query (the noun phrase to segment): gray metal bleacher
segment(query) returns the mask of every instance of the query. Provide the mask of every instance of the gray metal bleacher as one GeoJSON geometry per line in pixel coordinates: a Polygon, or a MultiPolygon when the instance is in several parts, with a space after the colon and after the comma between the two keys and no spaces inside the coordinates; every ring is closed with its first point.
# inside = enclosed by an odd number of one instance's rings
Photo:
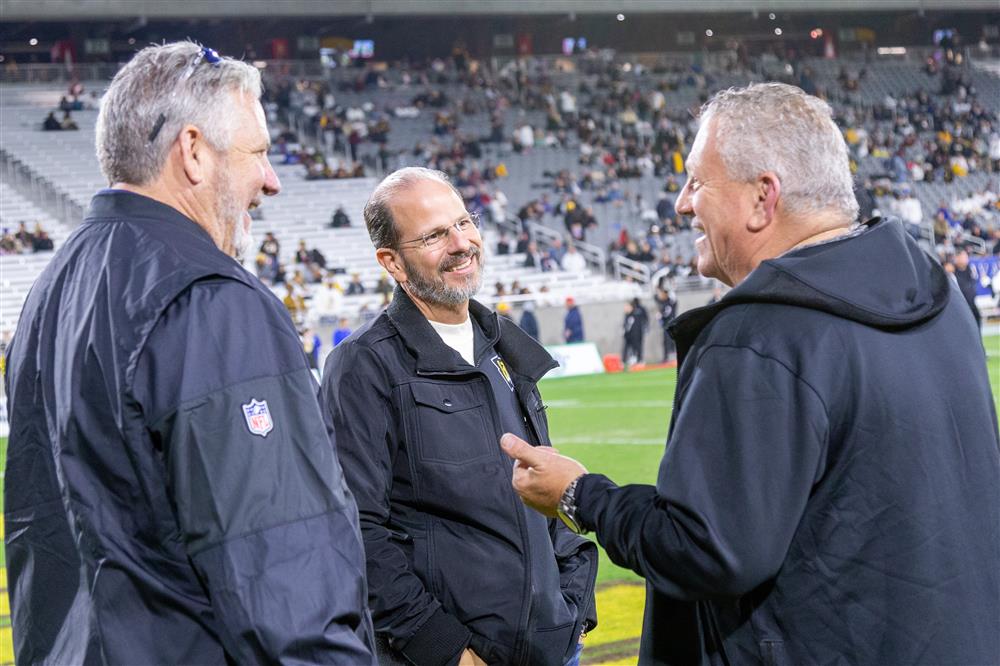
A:
{"type": "MultiPolygon", "coordinates": [[[[266,199],[260,209],[264,218],[254,223],[254,233],[259,240],[267,230],[273,232],[282,246],[282,261],[289,263],[300,240],[324,253],[329,268],[343,268],[345,275],[360,273],[363,283],[371,290],[384,272],[374,259],[374,253],[362,221],[362,207],[376,183],[375,179],[306,180],[302,166],[275,165],[283,190],[281,195],[266,199]],[[345,229],[331,229],[328,224],[337,205],[342,205],[355,225],[345,229]]],[[[71,132],[43,132],[38,128],[46,110],[59,99],[56,91],[4,90],[0,132],[3,150],[14,165],[40,176],[84,209],[95,192],[105,186],[94,152],[95,110],[73,112],[80,130],[71,132]]],[[[496,281],[509,284],[515,280],[536,291],[545,284],[554,300],[571,294],[578,298],[628,298],[636,293],[635,285],[626,285],[595,275],[574,275],[558,271],[545,273],[523,267],[522,256],[492,257],[486,263],[482,298],[489,303],[496,281]]],[[[47,262],[49,253],[38,255],[19,255],[3,257],[0,268],[3,272],[0,323],[7,329],[15,324],[29,287],[47,262]]],[[[51,230],[57,248],[71,230],[36,208],[28,218],[51,230]]],[[[0,194],[4,210],[18,210],[27,202],[5,182],[0,194]]],[[[351,316],[364,305],[377,305],[373,295],[344,298],[344,314],[351,316]]],[[[492,241],[491,232],[486,231],[487,243],[492,241]]],[[[19,216],[3,217],[17,221],[19,216]]],[[[296,268],[289,265],[289,275],[296,268]]]]}
{"type": "MultiPolygon", "coordinates": [[[[302,166],[276,166],[284,187],[281,196],[267,199],[261,209],[263,219],[253,225],[257,236],[272,230],[282,244],[284,262],[289,262],[300,240],[325,254],[329,267],[360,273],[365,284],[372,287],[381,274],[362,223],[361,209],[377,180],[367,179],[307,181],[302,166]],[[347,229],[329,229],[330,216],[342,204],[355,225],[347,229]]],[[[38,128],[44,113],[58,102],[60,91],[28,86],[7,85],[0,87],[0,149],[18,167],[39,175],[39,179],[82,208],[104,183],[93,151],[95,110],[75,112],[80,132],[41,132],[38,128]]],[[[512,213],[527,201],[546,194],[553,204],[558,201],[545,174],[563,170],[579,174],[579,151],[574,131],[567,147],[534,147],[522,153],[512,152],[510,144],[482,144],[483,158],[471,162],[481,167],[503,163],[508,174],[493,185],[506,194],[512,213]]],[[[837,77],[842,67],[854,75],[864,67],[867,74],[848,98],[864,106],[880,104],[887,96],[909,95],[921,89],[936,95],[940,82],[923,72],[919,61],[876,60],[870,63],[840,59],[807,58],[804,62],[818,87],[841,94],[837,77]]],[[[763,58],[754,71],[706,71],[707,89],[692,85],[691,72],[647,73],[622,80],[643,91],[669,83],[665,92],[668,108],[679,110],[695,107],[711,91],[756,80],[789,77],[786,63],[763,58]]],[[[643,235],[647,224],[641,220],[641,212],[654,206],[665,179],[648,175],[620,181],[623,189],[631,195],[641,194],[643,205],[595,202],[595,191],[584,191],[578,199],[580,205],[591,206],[601,226],[588,234],[588,241],[603,248],[623,230],[643,235]]],[[[492,257],[489,262],[482,297],[488,299],[494,282],[519,280],[524,285],[550,284],[578,297],[632,289],[632,285],[604,286],[604,277],[534,273],[519,266],[520,258],[492,257]]],[[[452,101],[470,97],[484,109],[484,90],[472,90],[453,84],[426,86],[416,84],[362,92],[335,89],[338,105],[370,108],[369,119],[410,103],[415,95],[433,87],[444,91],[452,101]]],[[[435,108],[424,108],[416,119],[390,116],[389,149],[397,154],[393,166],[419,163],[412,153],[415,144],[431,142],[435,108]]],[[[950,183],[910,183],[928,215],[944,201],[963,198],[988,186],[989,175],[974,173],[950,183]]],[[[583,110],[597,103],[606,92],[597,88],[597,75],[554,71],[548,77],[558,87],[578,91],[583,83],[592,93],[578,93],[577,106],[583,110]]],[[[991,109],[1000,108],[1000,78],[988,68],[973,67],[965,72],[974,85],[979,101],[991,109]]],[[[503,115],[507,137],[521,123],[545,127],[545,113],[510,109],[503,115]]],[[[460,118],[460,130],[464,135],[483,137],[489,133],[490,116],[485,110],[460,118]]],[[[668,252],[685,260],[694,252],[692,234],[678,234],[668,239],[668,252]]],[[[859,163],[859,178],[885,172],[884,162],[870,156],[859,163]]],[[[19,285],[34,278],[12,279],[3,277],[12,286],[3,295],[5,314],[18,299],[19,285]]],[[[551,229],[562,232],[562,220],[549,214],[541,222],[551,229]]],[[[5,274],[21,273],[20,263],[5,262],[5,274]]],[[[376,147],[362,143],[361,155],[372,155],[376,147]]],[[[58,228],[46,221],[55,238],[59,244],[58,228]]],[[[360,307],[361,299],[350,299],[351,307],[360,307]]],[[[13,202],[9,188],[0,194],[13,202]]],[[[450,145],[451,137],[442,137],[442,144],[450,145]]],[[[89,84],[87,89],[98,89],[101,84],[89,84]]],[[[890,123],[882,131],[893,131],[890,123]]],[[[884,209],[888,201],[877,202],[884,209]]]]}
{"type": "MultiPolygon", "coordinates": [[[[0,254],[0,331],[11,330],[15,325],[23,302],[31,285],[53,255],[51,251],[44,252],[21,254],[0,254]]],[[[0,181],[0,229],[14,231],[22,221],[32,233],[39,224],[51,237],[57,248],[71,232],[70,228],[17,193],[8,183],[0,181]]]]}

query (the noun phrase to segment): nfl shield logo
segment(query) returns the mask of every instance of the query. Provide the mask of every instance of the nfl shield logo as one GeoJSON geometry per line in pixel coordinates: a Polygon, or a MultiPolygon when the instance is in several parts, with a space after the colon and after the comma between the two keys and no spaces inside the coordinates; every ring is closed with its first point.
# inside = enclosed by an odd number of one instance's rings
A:
{"type": "Polygon", "coordinates": [[[260,400],[252,399],[250,403],[241,405],[247,425],[251,433],[257,435],[264,437],[273,429],[273,423],[266,400],[260,400]]]}

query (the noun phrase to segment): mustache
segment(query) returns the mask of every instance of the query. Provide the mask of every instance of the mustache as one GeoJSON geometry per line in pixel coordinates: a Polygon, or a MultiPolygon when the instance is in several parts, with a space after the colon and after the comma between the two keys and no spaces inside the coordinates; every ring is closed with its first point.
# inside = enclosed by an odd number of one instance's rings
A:
{"type": "Polygon", "coordinates": [[[463,263],[470,258],[480,259],[481,251],[477,246],[471,246],[468,251],[457,255],[450,255],[443,260],[439,266],[439,270],[446,271],[451,269],[463,263]]]}

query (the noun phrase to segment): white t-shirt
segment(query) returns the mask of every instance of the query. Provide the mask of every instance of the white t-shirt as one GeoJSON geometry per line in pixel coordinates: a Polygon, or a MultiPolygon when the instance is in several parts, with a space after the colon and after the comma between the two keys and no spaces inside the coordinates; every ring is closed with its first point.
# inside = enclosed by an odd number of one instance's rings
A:
{"type": "Polygon", "coordinates": [[[444,343],[456,351],[471,365],[475,365],[474,354],[474,336],[471,318],[467,318],[463,323],[452,325],[428,320],[432,327],[439,335],[444,343]]]}
{"type": "Polygon", "coordinates": [[[561,266],[564,271],[571,273],[584,273],[587,269],[586,259],[578,252],[567,252],[562,259],[561,266]]]}

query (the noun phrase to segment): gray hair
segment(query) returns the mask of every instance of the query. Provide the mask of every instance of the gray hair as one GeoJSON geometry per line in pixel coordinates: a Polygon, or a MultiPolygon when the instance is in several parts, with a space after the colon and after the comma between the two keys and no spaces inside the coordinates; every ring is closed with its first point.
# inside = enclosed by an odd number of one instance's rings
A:
{"type": "Polygon", "coordinates": [[[792,215],[803,215],[829,209],[838,210],[852,221],[857,218],[859,207],[855,197],[846,141],[834,121],[828,104],[796,87],[779,83],[761,83],[721,91],[703,106],[701,112],[702,128],[715,118],[716,146],[731,178],[749,182],[768,171],[776,173],[781,183],[781,202],[792,215]]]}
{"type": "Polygon", "coordinates": [[[185,125],[192,124],[200,129],[211,146],[220,152],[229,148],[233,127],[229,96],[236,91],[259,98],[262,90],[260,73],[256,68],[246,63],[226,57],[215,63],[206,62],[200,45],[190,40],[152,46],[139,51],[114,77],[102,101],[96,127],[96,148],[102,171],[109,183],[122,182],[137,185],[147,185],[159,175],[174,141],[185,125]]]}
{"type": "Polygon", "coordinates": [[[375,189],[364,207],[363,216],[371,240],[375,248],[385,248],[396,249],[400,239],[391,210],[391,200],[397,194],[424,180],[436,181],[446,185],[462,200],[461,194],[453,184],[447,174],[441,171],[420,167],[404,167],[388,175],[375,189]]]}

